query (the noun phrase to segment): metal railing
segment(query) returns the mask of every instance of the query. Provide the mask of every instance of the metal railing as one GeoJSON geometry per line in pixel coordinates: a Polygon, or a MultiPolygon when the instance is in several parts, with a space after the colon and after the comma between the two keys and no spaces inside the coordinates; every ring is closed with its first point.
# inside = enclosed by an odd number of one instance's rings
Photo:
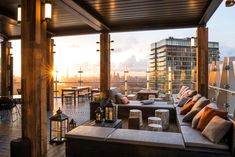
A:
{"type": "MultiPolygon", "coordinates": [[[[228,89],[211,85],[208,85],[208,99],[212,102],[216,103],[218,106],[218,107],[223,109],[229,112],[229,114],[233,114],[234,116],[235,106],[235,90],[228,89]]],[[[195,83],[197,82],[192,82],[192,86],[195,90],[195,83]]]]}
{"type": "MultiPolygon", "coordinates": [[[[111,83],[111,87],[117,87],[121,93],[126,95],[131,94],[135,94],[139,91],[144,88],[147,88],[147,83],[151,83],[148,81],[126,81],[122,80],[124,81],[112,81],[111,83]],[[125,85],[126,83],[126,87],[125,85]]],[[[64,82],[54,81],[54,96],[56,97],[60,97],[61,95],[61,89],[64,88],[75,86],[80,86],[80,82],[64,82]]],[[[82,80],[81,85],[82,86],[91,86],[91,88],[99,88],[100,84],[100,82],[83,82],[82,80]]]]}

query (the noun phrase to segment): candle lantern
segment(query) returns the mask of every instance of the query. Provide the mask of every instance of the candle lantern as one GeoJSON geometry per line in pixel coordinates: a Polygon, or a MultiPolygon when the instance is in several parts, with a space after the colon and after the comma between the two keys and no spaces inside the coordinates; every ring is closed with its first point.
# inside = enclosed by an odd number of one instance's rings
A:
{"type": "Polygon", "coordinates": [[[103,111],[101,107],[98,107],[96,111],[95,112],[95,119],[96,123],[101,123],[103,120],[103,111]]]}
{"type": "Polygon", "coordinates": [[[71,119],[70,123],[69,121],[69,131],[75,128],[76,128],[76,121],[75,123],[74,119],[71,119]]]}
{"type": "Polygon", "coordinates": [[[105,122],[109,122],[111,123],[116,121],[117,119],[117,106],[114,104],[113,104],[111,100],[109,100],[104,107],[105,113],[105,122]]]}
{"type": "Polygon", "coordinates": [[[55,143],[59,144],[63,143],[66,139],[65,140],[65,135],[68,131],[68,121],[69,117],[67,115],[63,114],[61,110],[59,109],[61,108],[59,108],[56,113],[56,114],[51,117],[50,118],[50,143],[55,143]]]}

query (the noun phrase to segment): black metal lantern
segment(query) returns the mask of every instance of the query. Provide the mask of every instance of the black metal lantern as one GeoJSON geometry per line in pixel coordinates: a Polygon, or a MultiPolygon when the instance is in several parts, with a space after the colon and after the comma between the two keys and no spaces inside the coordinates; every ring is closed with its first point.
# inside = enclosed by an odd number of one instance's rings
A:
{"type": "Polygon", "coordinates": [[[95,119],[96,123],[101,123],[103,120],[103,111],[101,107],[98,107],[96,111],[95,112],[95,119]]]}
{"type": "Polygon", "coordinates": [[[70,123],[69,121],[69,131],[75,128],[76,128],[76,121],[75,123],[74,119],[71,119],[70,123]]]}
{"type": "Polygon", "coordinates": [[[117,119],[117,106],[114,104],[113,104],[111,100],[109,100],[104,107],[105,113],[105,122],[109,122],[111,123],[116,121],[117,119]]]}
{"type": "Polygon", "coordinates": [[[61,108],[59,108],[56,113],[56,114],[51,117],[50,118],[50,143],[55,143],[59,144],[64,142],[66,139],[65,140],[65,135],[68,131],[68,121],[69,117],[67,115],[63,114],[61,110],[59,109],[61,108]]]}

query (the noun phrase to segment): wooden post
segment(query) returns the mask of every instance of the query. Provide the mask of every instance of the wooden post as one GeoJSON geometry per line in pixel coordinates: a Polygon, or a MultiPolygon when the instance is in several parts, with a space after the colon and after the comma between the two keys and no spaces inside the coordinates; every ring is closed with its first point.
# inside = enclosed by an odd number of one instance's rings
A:
{"type": "Polygon", "coordinates": [[[108,97],[109,97],[110,81],[110,36],[108,32],[102,32],[100,35],[100,87],[101,93],[105,98],[108,97]]]}
{"type": "Polygon", "coordinates": [[[48,35],[47,40],[47,62],[48,68],[47,68],[50,74],[49,76],[48,74],[47,81],[47,110],[49,111],[53,111],[54,93],[54,78],[53,74],[54,66],[54,51],[53,53],[54,40],[50,38],[52,37],[48,35]]]}
{"type": "Polygon", "coordinates": [[[11,57],[10,55],[11,43],[6,39],[5,38],[1,45],[1,95],[4,96],[9,96],[10,94],[10,82],[11,78],[9,77],[11,77],[10,72],[10,57],[11,57]]]}
{"type": "Polygon", "coordinates": [[[201,26],[197,28],[196,49],[196,91],[206,97],[208,97],[208,28],[205,27],[205,26],[201,26]]]}
{"type": "Polygon", "coordinates": [[[47,46],[46,41],[47,41],[46,30],[46,22],[42,20],[42,5],[41,0],[21,0],[22,10],[21,33],[21,52],[22,62],[21,69],[22,77],[21,75],[22,91],[22,137],[30,140],[31,157],[41,157],[46,155],[47,147],[47,140],[46,136],[47,132],[46,125],[47,116],[46,103],[46,92],[47,88],[46,83],[46,79],[47,75],[49,75],[46,69],[47,68],[46,61],[47,46]]]}

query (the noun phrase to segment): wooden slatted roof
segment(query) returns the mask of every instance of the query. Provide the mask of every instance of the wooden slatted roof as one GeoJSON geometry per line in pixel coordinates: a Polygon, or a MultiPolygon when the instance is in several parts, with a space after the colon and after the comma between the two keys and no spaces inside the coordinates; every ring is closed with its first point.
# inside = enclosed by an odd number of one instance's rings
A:
{"type": "MultiPolygon", "coordinates": [[[[82,34],[94,33],[102,31],[118,32],[129,31],[151,30],[180,28],[195,27],[201,25],[205,25],[221,3],[223,0],[52,0],[53,8],[52,20],[48,27],[48,31],[56,35],[56,36],[82,34]]],[[[19,0],[0,0],[0,33],[13,38],[15,37],[19,37],[20,33],[20,25],[17,25],[16,20],[16,11],[19,0]]]]}

